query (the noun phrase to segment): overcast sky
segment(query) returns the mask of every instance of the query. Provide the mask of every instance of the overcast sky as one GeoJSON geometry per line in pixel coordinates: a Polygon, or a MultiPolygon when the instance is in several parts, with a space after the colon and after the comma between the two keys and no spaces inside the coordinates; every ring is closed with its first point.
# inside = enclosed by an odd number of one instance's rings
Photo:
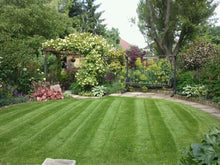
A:
{"type": "MultiPolygon", "coordinates": [[[[104,24],[105,23],[110,30],[112,28],[110,27],[118,28],[120,33],[120,37],[122,38],[131,44],[139,46],[141,48],[146,47],[146,43],[145,43],[143,35],[140,33],[138,27],[130,23],[129,19],[133,17],[137,17],[136,11],[139,0],[96,0],[97,5],[98,4],[100,3],[101,5],[99,9],[100,10],[105,12],[102,14],[102,18],[106,19],[105,20],[104,24]]],[[[215,12],[217,13],[216,18],[220,18],[220,4],[219,5],[215,12]]],[[[220,1],[220,0],[214,0],[219,3],[220,3],[220,1]]],[[[220,21],[216,25],[220,25],[220,21]]]]}

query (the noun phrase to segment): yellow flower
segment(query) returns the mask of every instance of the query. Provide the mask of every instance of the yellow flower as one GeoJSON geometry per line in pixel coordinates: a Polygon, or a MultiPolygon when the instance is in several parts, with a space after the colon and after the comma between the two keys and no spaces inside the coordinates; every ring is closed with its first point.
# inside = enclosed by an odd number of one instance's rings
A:
{"type": "Polygon", "coordinates": [[[38,69],[35,70],[40,71],[39,67],[38,69]]]}
{"type": "Polygon", "coordinates": [[[44,81],[46,81],[46,78],[43,78],[44,81]]]}

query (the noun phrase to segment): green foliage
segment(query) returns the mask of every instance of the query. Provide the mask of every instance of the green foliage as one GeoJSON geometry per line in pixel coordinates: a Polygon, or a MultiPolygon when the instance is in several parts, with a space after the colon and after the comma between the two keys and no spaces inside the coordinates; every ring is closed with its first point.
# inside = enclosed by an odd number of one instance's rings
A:
{"type": "Polygon", "coordinates": [[[108,84],[105,85],[106,89],[106,93],[109,94],[121,92],[125,90],[125,87],[123,86],[122,85],[120,82],[115,81],[115,82],[108,84]]]}
{"type": "Polygon", "coordinates": [[[193,76],[197,73],[194,71],[184,71],[186,72],[182,72],[178,74],[177,75],[177,89],[180,91],[182,91],[183,87],[187,86],[188,85],[194,86],[199,81],[193,76]]]}
{"type": "Polygon", "coordinates": [[[205,24],[208,18],[213,15],[215,9],[217,5],[213,0],[194,0],[174,1],[162,0],[164,1],[152,0],[141,0],[138,6],[137,11],[139,19],[138,25],[140,30],[143,34],[148,40],[148,41],[152,41],[150,46],[155,50],[161,55],[172,55],[170,54],[176,55],[181,47],[185,43],[191,40],[195,37],[196,34],[199,30],[201,26],[205,24]],[[175,38],[180,39],[176,42],[175,38]],[[153,47],[156,46],[156,48],[153,47]]]}
{"type": "Polygon", "coordinates": [[[94,96],[96,96],[100,97],[104,96],[104,95],[106,92],[106,86],[105,88],[102,84],[101,86],[97,86],[93,87],[91,91],[94,96]]]}
{"type": "Polygon", "coordinates": [[[65,99],[72,99],[73,98],[72,94],[68,93],[63,93],[64,100],[65,99]]]}
{"type": "Polygon", "coordinates": [[[44,39],[54,38],[58,36],[63,36],[68,32],[68,28],[71,23],[67,15],[59,13],[48,5],[49,0],[32,0],[28,1],[24,0],[18,1],[13,1],[0,1],[0,23],[0,49],[2,60],[0,67],[0,78],[4,83],[9,84],[16,87],[19,92],[28,93],[32,82],[42,77],[36,69],[41,68],[42,64],[42,60],[43,56],[41,52],[41,44],[46,40],[44,39]]]}
{"type": "MultiPolygon", "coordinates": [[[[129,69],[128,78],[128,80],[126,80],[136,84],[136,86],[140,86],[140,87],[145,84],[149,87],[157,86],[157,87],[165,85],[172,85],[170,84],[171,78],[171,74],[172,70],[170,62],[166,59],[157,59],[155,60],[151,59],[148,61],[147,62],[149,66],[147,68],[145,62],[141,62],[141,59],[139,58],[138,57],[135,64],[136,68],[129,69]]],[[[126,76],[126,69],[123,69],[121,74],[120,76],[121,82],[125,82],[126,76]]]]}
{"type": "Polygon", "coordinates": [[[179,165],[210,165],[219,164],[220,162],[220,128],[215,128],[211,130],[210,131],[210,132],[205,135],[201,143],[202,144],[195,143],[191,144],[191,145],[188,151],[186,150],[182,153],[184,154],[182,158],[180,160],[179,165]]]}
{"type": "Polygon", "coordinates": [[[147,92],[148,88],[146,86],[142,86],[141,88],[143,92],[147,92]]]}
{"type": "Polygon", "coordinates": [[[202,41],[195,41],[187,50],[183,50],[183,52],[184,53],[180,54],[180,59],[183,63],[184,64],[184,68],[190,70],[197,70],[202,68],[207,62],[211,60],[216,56],[219,54],[219,53],[213,44],[202,41]]]}
{"type": "Polygon", "coordinates": [[[183,88],[182,94],[187,96],[188,97],[205,97],[207,94],[207,88],[203,85],[197,85],[193,86],[187,85],[188,86],[184,87],[183,88]]]}
{"type": "Polygon", "coordinates": [[[25,96],[21,96],[19,97],[4,98],[0,98],[0,107],[3,106],[9,105],[22,103],[27,102],[29,101],[29,97],[25,96]]]}
{"type": "Polygon", "coordinates": [[[77,34],[71,34],[63,39],[59,38],[55,40],[51,40],[43,43],[43,48],[53,48],[57,50],[68,50],[73,52],[86,58],[84,60],[81,64],[81,70],[78,72],[76,74],[77,83],[86,91],[90,91],[92,87],[99,85],[106,83],[105,82],[104,78],[107,72],[114,73],[115,75],[119,73],[121,69],[124,64],[124,56],[125,52],[122,50],[116,50],[110,45],[107,42],[102,36],[94,35],[90,33],[81,33],[77,34]]]}
{"type": "Polygon", "coordinates": [[[100,4],[94,4],[95,0],[88,0],[82,1],[78,0],[74,0],[69,2],[69,18],[70,16],[73,20],[73,28],[76,28],[78,32],[87,32],[100,35],[104,35],[105,33],[105,25],[104,25],[101,23],[105,20],[101,19],[101,14],[104,12],[97,12],[97,10],[100,6],[100,4]]]}
{"type": "Polygon", "coordinates": [[[82,88],[78,83],[74,82],[73,82],[70,87],[71,90],[73,94],[79,94],[84,90],[82,88]]]}
{"type": "Polygon", "coordinates": [[[106,30],[105,35],[104,33],[104,38],[106,38],[108,42],[109,43],[114,45],[114,47],[119,47],[120,40],[119,31],[117,28],[113,28],[110,30],[106,30]]]}
{"type": "Polygon", "coordinates": [[[207,86],[208,90],[208,96],[209,98],[213,98],[216,102],[219,102],[220,94],[220,64],[220,55],[217,55],[215,58],[207,62],[202,69],[202,71],[199,77],[202,83],[207,86]]]}

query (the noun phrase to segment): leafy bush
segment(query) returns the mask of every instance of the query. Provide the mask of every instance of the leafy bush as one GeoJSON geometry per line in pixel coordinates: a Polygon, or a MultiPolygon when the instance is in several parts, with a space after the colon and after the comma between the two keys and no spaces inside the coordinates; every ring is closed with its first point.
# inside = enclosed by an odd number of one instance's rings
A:
{"type": "Polygon", "coordinates": [[[203,41],[195,41],[188,49],[184,50],[184,53],[180,54],[180,60],[183,61],[185,69],[193,70],[197,70],[202,68],[204,65],[205,64],[216,56],[217,56],[218,52],[214,45],[210,43],[207,43],[203,41]]]}
{"type": "Polygon", "coordinates": [[[85,60],[82,62],[80,68],[82,69],[76,73],[76,81],[81,87],[84,91],[89,91],[95,86],[105,83],[105,79],[104,78],[107,72],[118,74],[120,71],[125,60],[124,59],[125,54],[124,50],[116,50],[110,45],[107,42],[102,36],[95,35],[88,33],[80,33],[76,34],[71,34],[63,39],[59,38],[55,40],[51,40],[43,43],[43,48],[53,48],[57,50],[68,50],[85,57],[85,60]]]}
{"type": "Polygon", "coordinates": [[[63,95],[64,99],[72,99],[73,97],[71,93],[64,93],[63,95]]]}
{"type": "Polygon", "coordinates": [[[126,88],[122,86],[121,83],[117,82],[113,82],[113,83],[105,85],[106,89],[106,93],[110,94],[124,91],[125,89],[126,88]]]}
{"type": "Polygon", "coordinates": [[[208,96],[209,98],[213,98],[213,101],[218,102],[219,102],[220,94],[220,55],[218,55],[212,60],[211,60],[205,64],[203,68],[202,67],[202,72],[199,76],[200,79],[203,84],[207,86],[208,90],[208,96]]]}
{"type": "MultiPolygon", "coordinates": [[[[162,84],[169,85],[170,80],[171,76],[171,67],[170,62],[166,59],[149,60],[148,62],[149,66],[147,68],[144,61],[142,63],[140,58],[137,58],[136,63],[136,68],[133,68],[129,69],[128,78],[132,82],[134,82],[138,84],[140,83],[145,84],[162,84]]],[[[127,74],[125,68],[122,72],[121,77],[120,75],[121,82],[124,82],[127,74]]]]}
{"type": "Polygon", "coordinates": [[[101,97],[104,96],[105,92],[106,93],[105,89],[106,91],[106,87],[102,86],[95,86],[92,90],[92,94],[95,96],[101,97]]]}
{"type": "Polygon", "coordinates": [[[53,89],[45,88],[39,88],[30,96],[32,97],[37,101],[43,101],[54,100],[63,99],[63,96],[61,92],[53,89]]]}
{"type": "Polygon", "coordinates": [[[70,87],[71,90],[73,94],[79,94],[84,90],[82,88],[78,83],[74,82],[73,82],[70,87]]]}
{"type": "Polygon", "coordinates": [[[186,72],[178,73],[177,76],[177,88],[180,92],[181,91],[184,89],[182,88],[188,85],[193,86],[197,84],[198,82],[198,81],[195,75],[196,75],[196,72],[194,71],[184,71],[186,72]]]}
{"type": "Polygon", "coordinates": [[[29,97],[27,96],[21,96],[19,97],[4,98],[0,98],[0,107],[3,106],[14,104],[22,103],[27,102],[29,101],[29,97]]]}
{"type": "Polygon", "coordinates": [[[197,85],[193,86],[187,85],[188,86],[184,87],[183,88],[182,94],[187,96],[188,97],[203,97],[207,95],[207,88],[203,85],[197,85]]]}
{"type": "Polygon", "coordinates": [[[211,130],[210,131],[210,132],[204,136],[203,140],[202,140],[201,144],[195,143],[191,144],[191,145],[188,151],[185,149],[183,157],[180,160],[179,165],[214,165],[220,164],[220,128],[215,128],[211,130]]]}
{"type": "MultiPolygon", "coordinates": [[[[146,53],[147,52],[143,51],[136,46],[131,46],[131,47],[130,49],[126,51],[126,53],[129,58],[129,67],[134,68],[132,67],[136,67],[136,62],[137,58],[140,58],[142,63],[143,62],[145,61],[143,58],[143,57],[146,53]]],[[[146,66],[146,63],[145,64],[146,66]]]]}

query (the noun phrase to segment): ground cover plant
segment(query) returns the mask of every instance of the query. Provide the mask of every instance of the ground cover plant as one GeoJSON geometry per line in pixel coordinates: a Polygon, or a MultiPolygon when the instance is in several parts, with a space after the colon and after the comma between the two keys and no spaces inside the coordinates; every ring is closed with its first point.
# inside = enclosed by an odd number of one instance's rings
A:
{"type": "Polygon", "coordinates": [[[75,99],[53,100],[45,102],[37,102],[13,106],[0,109],[0,164],[11,164],[15,165],[28,164],[41,164],[46,157],[55,158],[72,159],[76,160],[78,165],[99,165],[103,164],[132,165],[147,164],[156,165],[161,164],[166,165],[177,164],[177,161],[181,154],[182,146],[189,146],[191,143],[200,141],[203,135],[211,128],[220,124],[219,120],[201,111],[181,104],[168,101],[142,98],[104,97],[106,98],[88,99],[75,99]]]}

